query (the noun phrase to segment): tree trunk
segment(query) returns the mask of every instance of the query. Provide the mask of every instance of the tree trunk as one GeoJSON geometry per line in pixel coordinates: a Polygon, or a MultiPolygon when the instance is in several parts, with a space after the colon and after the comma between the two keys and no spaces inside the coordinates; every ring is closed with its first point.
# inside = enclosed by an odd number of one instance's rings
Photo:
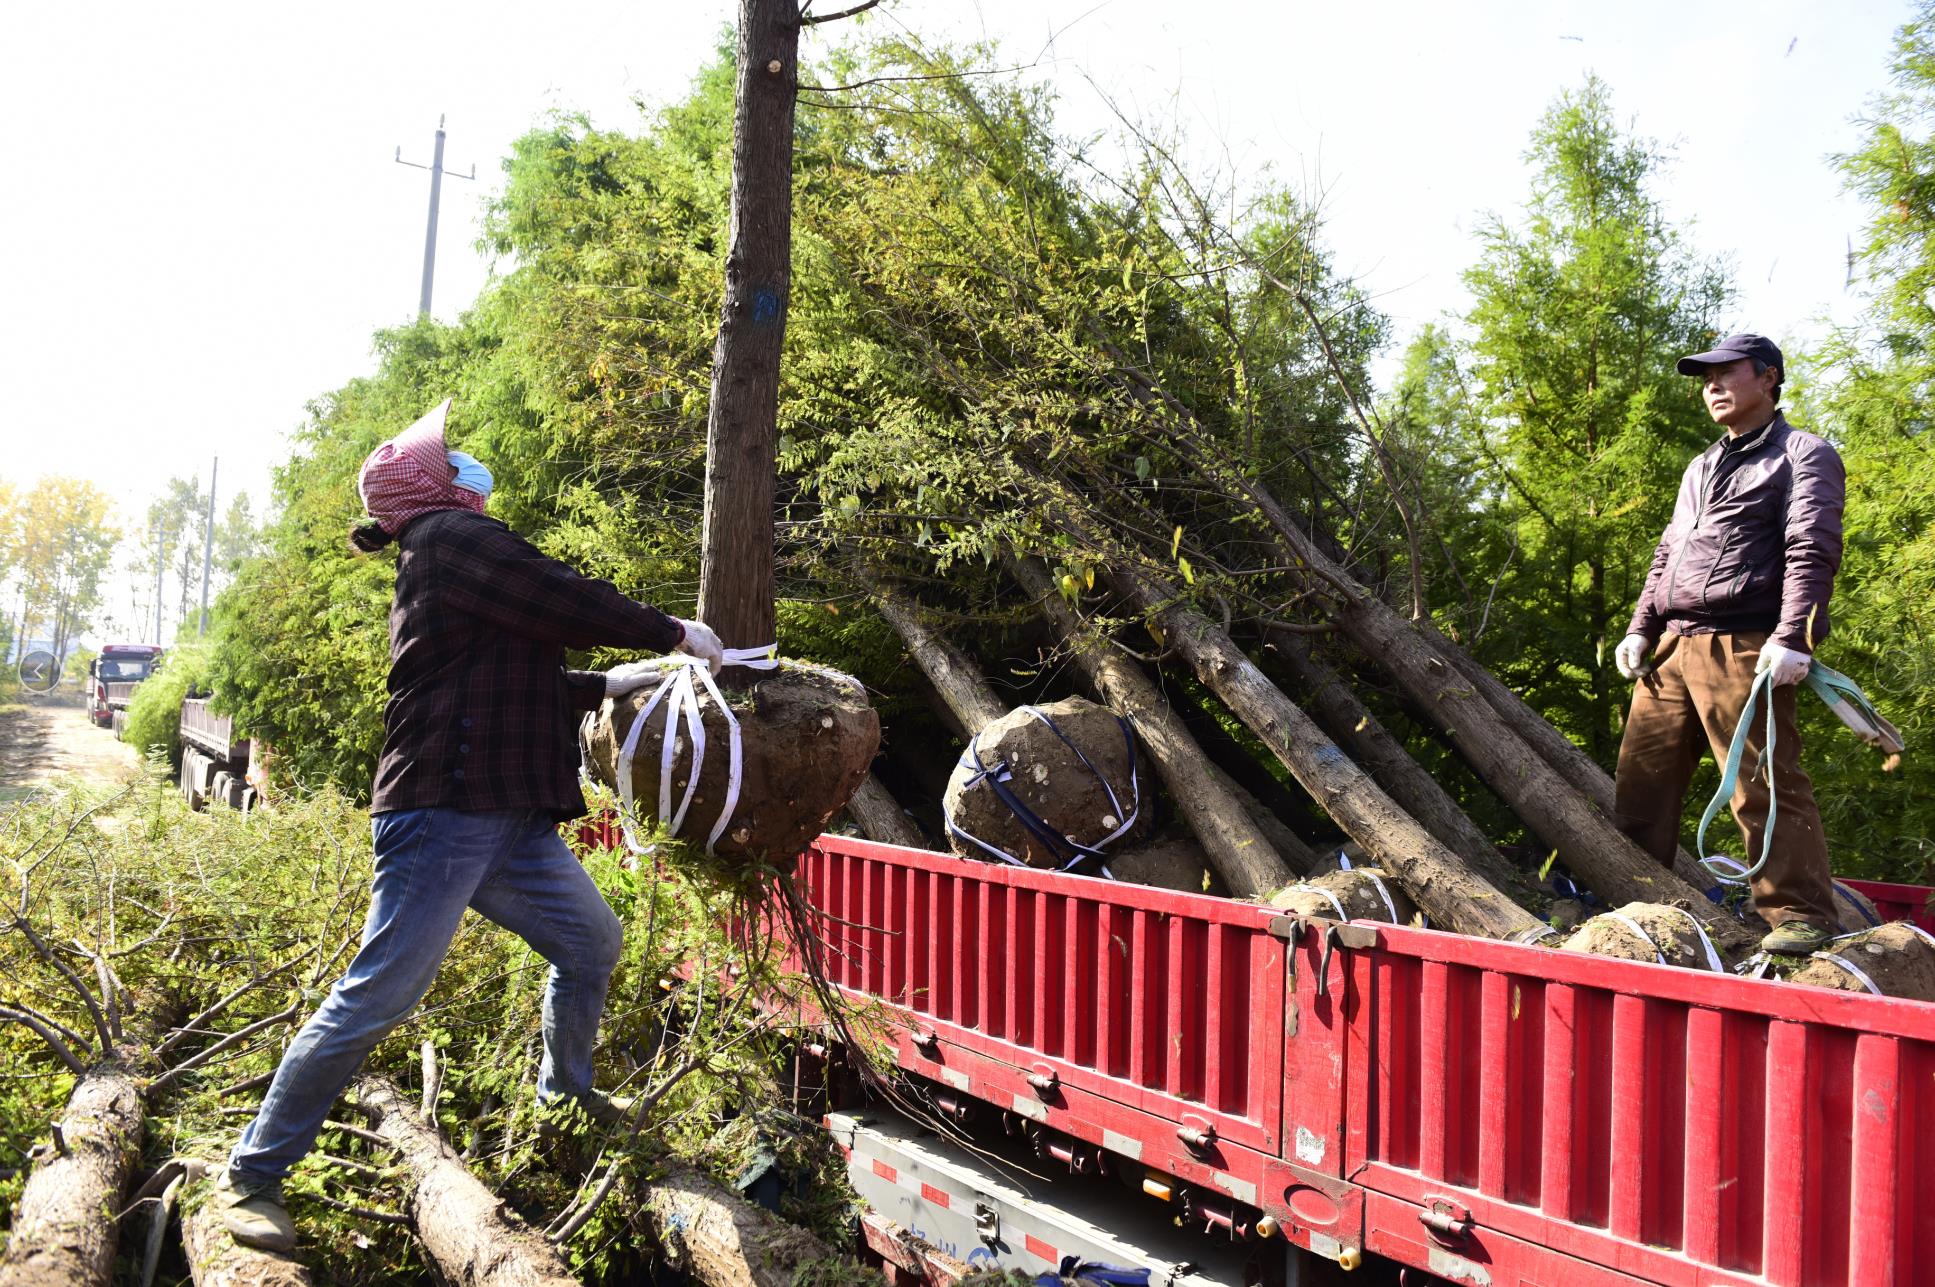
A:
{"type": "Polygon", "coordinates": [[[50,1156],[36,1163],[13,1213],[10,1238],[0,1261],[0,1287],[106,1287],[113,1269],[118,1231],[113,1219],[143,1138],[142,1100],[134,1078],[118,1064],[108,1063],[91,1068],[76,1084],[59,1124],[50,1156]]]}
{"type": "MultiPolygon", "coordinates": [[[[651,1185],[644,1195],[644,1209],[670,1262],[704,1287],[788,1287],[809,1277],[814,1266],[854,1272],[858,1266],[845,1261],[815,1235],[747,1202],[694,1171],[677,1169],[651,1185]]],[[[828,1281],[846,1281],[835,1274],[828,1281]]]]}
{"type": "Polygon", "coordinates": [[[1293,867],[1307,872],[1315,863],[1307,845],[1283,854],[1250,820],[1241,802],[1229,789],[1227,777],[1215,770],[1159,690],[1130,658],[1109,642],[1086,640],[1081,619],[1060,597],[1046,568],[1036,559],[1010,559],[1009,572],[1036,599],[1038,610],[1075,651],[1076,660],[1101,701],[1130,721],[1141,744],[1157,768],[1172,801],[1191,828],[1212,865],[1235,896],[1253,899],[1291,882],[1293,867]]]}
{"type": "Polygon", "coordinates": [[[414,1179],[405,1212],[425,1256],[434,1262],[443,1281],[458,1287],[574,1287],[577,1282],[557,1250],[469,1172],[462,1161],[438,1133],[431,1129],[392,1081],[369,1076],[357,1084],[358,1105],[374,1122],[376,1131],[394,1147],[414,1179]]]}
{"type": "Polygon", "coordinates": [[[1439,924],[1464,933],[1496,938],[1515,938],[1541,930],[1541,923],[1476,873],[1399,806],[1258,669],[1225,632],[1194,611],[1175,602],[1171,589],[1132,573],[1113,578],[1129,600],[1158,619],[1166,637],[1202,679],[1271,750],[1340,826],[1404,883],[1416,902],[1439,924]]]}
{"type": "MultiPolygon", "coordinates": [[[[307,1269],[293,1258],[238,1245],[226,1231],[219,1208],[211,1203],[184,1203],[181,1214],[181,1232],[183,1248],[195,1287],[310,1287],[312,1280],[307,1269]]],[[[215,1167],[197,1166],[193,1177],[198,1181],[215,1172],[215,1167]]]]}
{"type": "Polygon", "coordinates": [[[1359,766],[1365,769],[1392,798],[1470,866],[1500,888],[1511,889],[1521,879],[1459,805],[1368,710],[1339,675],[1312,655],[1307,641],[1292,631],[1270,630],[1268,644],[1298,682],[1314,716],[1359,766]]]}
{"type": "Polygon", "coordinates": [[[846,807],[868,839],[912,849],[927,848],[925,840],[903,812],[899,804],[873,774],[869,772],[846,807]]]}
{"type": "MultiPolygon", "coordinates": [[[[1441,640],[1441,648],[1478,689],[1501,718],[1534,749],[1545,762],[1608,818],[1615,814],[1615,783],[1599,764],[1524,701],[1522,697],[1458,646],[1441,640]]],[[[1715,877],[1701,869],[1693,856],[1683,846],[1676,849],[1673,871],[1697,890],[1714,886],[1715,877]]]]}
{"type": "Polygon", "coordinates": [[[1288,553],[1339,594],[1335,617],[1344,634],[1392,677],[1419,708],[1445,731],[1463,758],[1545,843],[1556,850],[1571,871],[1603,898],[1616,905],[1634,901],[1681,904],[1700,920],[1717,943],[1736,949],[1752,937],[1739,922],[1674,873],[1659,866],[1521,738],[1439,646],[1436,630],[1426,625],[1413,627],[1326,557],[1288,517],[1258,482],[1246,486],[1288,553]]]}
{"type": "Polygon", "coordinates": [[[968,657],[950,643],[936,635],[920,621],[918,605],[896,589],[877,584],[872,586],[875,608],[903,639],[915,660],[969,737],[1011,709],[995,692],[968,657]]]}
{"type": "Polygon", "coordinates": [[[757,647],[775,641],[773,504],[776,466],[776,425],[780,369],[789,291],[791,175],[800,22],[797,0],[740,0],[730,224],[721,325],[715,349],[708,427],[699,614],[729,647],[757,647]]]}

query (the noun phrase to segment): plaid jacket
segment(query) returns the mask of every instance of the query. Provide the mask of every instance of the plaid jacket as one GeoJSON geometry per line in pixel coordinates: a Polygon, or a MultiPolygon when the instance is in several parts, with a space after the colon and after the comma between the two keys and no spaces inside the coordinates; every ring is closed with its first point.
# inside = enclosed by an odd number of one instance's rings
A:
{"type": "Polygon", "coordinates": [[[596,709],[603,697],[603,675],[564,668],[564,649],[607,644],[663,654],[684,637],[676,621],[654,608],[627,599],[608,582],[583,577],[515,535],[498,520],[461,510],[440,510],[413,520],[404,528],[391,617],[391,656],[384,740],[371,806],[374,813],[435,806],[474,810],[536,809],[566,820],[583,814],[574,713],[596,709]]]}

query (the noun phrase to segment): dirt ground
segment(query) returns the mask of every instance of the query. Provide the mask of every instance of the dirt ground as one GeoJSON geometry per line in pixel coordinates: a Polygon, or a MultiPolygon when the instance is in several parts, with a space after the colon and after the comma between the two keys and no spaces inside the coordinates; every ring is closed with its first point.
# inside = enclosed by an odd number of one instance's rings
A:
{"type": "Polygon", "coordinates": [[[9,694],[0,695],[0,801],[15,799],[35,787],[59,777],[75,777],[105,786],[123,781],[140,769],[140,758],[133,749],[89,721],[83,705],[46,699],[25,699],[9,694]]]}

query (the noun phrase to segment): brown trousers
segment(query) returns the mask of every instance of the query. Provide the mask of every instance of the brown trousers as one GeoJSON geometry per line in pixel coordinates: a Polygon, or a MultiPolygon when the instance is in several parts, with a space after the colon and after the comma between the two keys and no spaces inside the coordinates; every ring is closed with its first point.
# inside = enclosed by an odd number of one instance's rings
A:
{"type": "MultiPolygon", "coordinates": [[[[1658,861],[1670,866],[1678,843],[1685,796],[1704,749],[1723,765],[1749,692],[1765,632],[1683,636],[1655,672],[1637,682],[1619,754],[1616,781],[1615,825],[1658,861]]],[[[1833,928],[1837,921],[1826,841],[1809,778],[1799,764],[1802,746],[1795,718],[1799,684],[1772,689],[1777,741],[1773,770],[1778,806],[1771,852],[1752,886],[1756,908],[1771,926],[1798,919],[1833,928]]],[[[1731,806],[1745,846],[1744,859],[1750,866],[1760,855],[1770,799],[1765,772],[1756,772],[1765,738],[1766,702],[1758,703],[1731,806]]]]}

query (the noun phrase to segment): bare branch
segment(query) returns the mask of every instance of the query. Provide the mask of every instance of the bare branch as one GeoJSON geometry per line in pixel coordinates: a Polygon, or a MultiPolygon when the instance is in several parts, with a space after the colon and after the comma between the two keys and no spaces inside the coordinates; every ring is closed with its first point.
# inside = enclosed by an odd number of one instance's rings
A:
{"type": "Polygon", "coordinates": [[[148,1086],[150,1096],[186,1073],[209,1062],[218,1055],[237,1046],[262,1031],[279,1024],[291,1021],[300,1013],[300,1001],[288,1005],[284,1010],[248,1025],[179,1064],[166,1070],[148,1086]]]}
{"type": "Polygon", "coordinates": [[[95,1030],[100,1039],[100,1054],[109,1055],[115,1048],[114,1038],[98,1001],[69,966],[58,958],[23,915],[14,920],[11,927],[22,932],[42,960],[56,969],[81,999],[92,1018],[95,1030]]]}
{"type": "Polygon", "coordinates": [[[62,1039],[49,1026],[34,1015],[8,1007],[0,1006],[0,1019],[21,1023],[37,1034],[73,1073],[79,1075],[85,1073],[86,1065],[62,1039]]]}
{"type": "Polygon", "coordinates": [[[823,15],[808,16],[803,12],[801,20],[802,26],[811,26],[855,16],[876,7],[882,0],[864,0],[864,2],[846,9],[823,15]]]}

